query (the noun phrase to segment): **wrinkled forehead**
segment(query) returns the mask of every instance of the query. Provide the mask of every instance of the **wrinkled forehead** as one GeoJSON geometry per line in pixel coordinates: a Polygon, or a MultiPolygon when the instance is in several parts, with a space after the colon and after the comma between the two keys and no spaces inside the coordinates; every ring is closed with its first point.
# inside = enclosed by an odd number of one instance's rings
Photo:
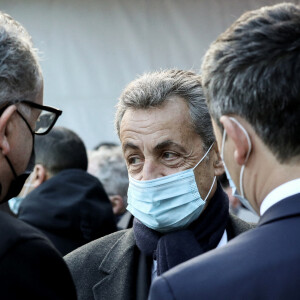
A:
{"type": "Polygon", "coordinates": [[[192,142],[196,139],[199,140],[200,138],[191,125],[189,111],[187,107],[184,103],[178,102],[180,103],[171,103],[167,106],[148,109],[131,109],[126,111],[121,122],[120,131],[120,139],[122,144],[123,152],[128,147],[132,148],[136,147],[144,151],[147,147],[148,150],[156,148],[160,145],[170,145],[175,143],[183,147],[189,147],[192,142]]]}

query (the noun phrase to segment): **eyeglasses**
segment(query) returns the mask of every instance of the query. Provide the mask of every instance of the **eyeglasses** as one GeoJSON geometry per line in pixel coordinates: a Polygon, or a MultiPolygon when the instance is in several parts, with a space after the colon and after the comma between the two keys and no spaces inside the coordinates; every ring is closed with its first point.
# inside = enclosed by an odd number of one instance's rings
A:
{"type": "Polygon", "coordinates": [[[62,114],[62,111],[56,108],[48,106],[41,105],[27,100],[22,100],[18,102],[29,106],[35,109],[41,110],[40,111],[40,113],[35,125],[34,133],[38,135],[44,135],[46,134],[52,129],[60,115],[62,114]]]}
{"type": "MultiPolygon", "coordinates": [[[[44,135],[46,134],[52,129],[56,122],[58,118],[62,113],[62,111],[56,108],[48,106],[41,105],[27,100],[20,100],[9,103],[2,108],[0,110],[0,116],[4,110],[10,105],[19,103],[27,105],[31,107],[40,111],[39,116],[36,122],[34,131],[33,132],[38,135],[44,135]]],[[[18,112],[25,121],[27,123],[28,123],[24,117],[18,112]]]]}

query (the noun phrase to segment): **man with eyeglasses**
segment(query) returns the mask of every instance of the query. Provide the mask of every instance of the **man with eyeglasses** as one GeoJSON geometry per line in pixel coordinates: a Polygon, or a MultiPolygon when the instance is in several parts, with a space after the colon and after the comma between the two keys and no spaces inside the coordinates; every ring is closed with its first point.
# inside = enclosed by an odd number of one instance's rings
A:
{"type": "MultiPolygon", "coordinates": [[[[52,107],[43,106],[43,79],[36,52],[32,45],[31,38],[24,28],[7,14],[0,12],[0,202],[2,203],[17,195],[20,191],[34,164],[34,134],[45,134],[49,132],[62,112],[52,107]]],[[[76,292],[69,272],[67,267],[54,247],[42,234],[31,227],[1,211],[0,214],[0,285],[0,299],[76,299],[76,292]]]]}

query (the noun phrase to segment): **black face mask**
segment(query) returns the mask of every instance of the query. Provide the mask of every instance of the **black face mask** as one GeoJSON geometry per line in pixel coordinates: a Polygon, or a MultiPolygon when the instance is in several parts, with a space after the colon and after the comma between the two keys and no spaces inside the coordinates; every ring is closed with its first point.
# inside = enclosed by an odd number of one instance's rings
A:
{"type": "MultiPolygon", "coordinates": [[[[30,126],[24,117],[17,111],[28,127],[32,135],[33,142],[31,156],[25,171],[22,175],[17,175],[13,166],[11,162],[7,156],[5,156],[5,158],[9,165],[14,176],[14,178],[11,183],[8,190],[6,195],[1,201],[1,203],[6,202],[20,193],[23,187],[26,180],[30,174],[33,170],[35,165],[35,158],[34,143],[34,139],[35,135],[30,126]]],[[[0,196],[2,191],[2,186],[0,182],[0,196]]]]}
{"type": "MultiPolygon", "coordinates": [[[[28,164],[26,169],[24,173],[18,176],[17,176],[13,167],[10,161],[6,155],[5,157],[13,173],[15,178],[12,181],[10,185],[6,195],[2,200],[1,203],[6,202],[12,198],[17,196],[21,191],[27,178],[33,170],[35,165],[35,156],[34,147],[33,147],[31,156],[28,164]]],[[[0,195],[2,188],[0,183],[0,185],[0,195]]]]}

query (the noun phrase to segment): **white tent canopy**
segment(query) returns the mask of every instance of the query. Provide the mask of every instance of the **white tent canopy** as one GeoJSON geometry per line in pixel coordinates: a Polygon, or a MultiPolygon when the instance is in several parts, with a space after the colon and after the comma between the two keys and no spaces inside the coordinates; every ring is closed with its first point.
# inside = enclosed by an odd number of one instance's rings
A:
{"type": "Polygon", "coordinates": [[[60,107],[64,112],[57,125],[68,127],[80,135],[89,149],[101,142],[108,141],[119,142],[113,124],[116,102],[123,88],[139,74],[163,68],[173,68],[192,69],[199,72],[202,58],[210,43],[238,17],[247,10],[281,2],[282,1],[236,0],[102,0],[25,0],[1,0],[0,10],[8,13],[24,25],[32,36],[35,44],[42,52],[42,64],[45,85],[44,96],[44,104],[60,107]]]}

